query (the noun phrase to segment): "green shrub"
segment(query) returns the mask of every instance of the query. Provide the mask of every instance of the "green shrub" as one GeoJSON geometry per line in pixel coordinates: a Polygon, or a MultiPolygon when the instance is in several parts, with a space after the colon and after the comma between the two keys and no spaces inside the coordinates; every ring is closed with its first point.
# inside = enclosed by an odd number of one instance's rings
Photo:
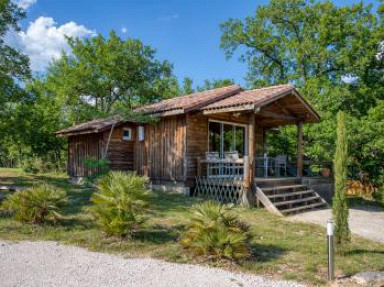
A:
{"type": "Polygon", "coordinates": [[[33,173],[33,174],[50,172],[59,171],[65,171],[64,164],[59,160],[54,161],[52,158],[48,157],[44,157],[46,158],[31,156],[24,160],[21,166],[22,170],[27,173],[33,173]]]}
{"type": "Polygon", "coordinates": [[[243,259],[251,255],[250,242],[250,235],[248,227],[238,219],[238,216],[232,213],[230,208],[212,201],[208,201],[194,206],[193,205],[191,219],[184,234],[181,239],[181,244],[187,249],[191,251],[196,255],[201,256],[207,256],[212,259],[223,259],[236,260],[243,259]]]}
{"type": "Polygon", "coordinates": [[[93,203],[91,210],[96,218],[101,229],[106,233],[110,235],[118,235],[123,237],[129,234],[142,223],[143,223],[148,204],[148,197],[150,192],[147,188],[148,178],[139,176],[132,172],[128,173],[120,172],[111,172],[101,177],[97,182],[98,191],[90,198],[93,203]]]}
{"type": "Polygon", "coordinates": [[[30,188],[32,189],[18,191],[8,196],[1,205],[1,209],[11,214],[15,220],[22,222],[26,222],[34,224],[40,224],[48,221],[52,221],[55,223],[63,218],[61,212],[63,207],[68,203],[68,198],[65,191],[55,189],[54,187],[43,184],[30,188]]]}
{"type": "Polygon", "coordinates": [[[110,171],[110,166],[109,168],[110,162],[105,158],[98,159],[90,158],[84,158],[83,161],[84,165],[89,169],[94,169],[96,172],[91,176],[87,178],[85,183],[87,184],[92,183],[96,180],[110,171]]]}

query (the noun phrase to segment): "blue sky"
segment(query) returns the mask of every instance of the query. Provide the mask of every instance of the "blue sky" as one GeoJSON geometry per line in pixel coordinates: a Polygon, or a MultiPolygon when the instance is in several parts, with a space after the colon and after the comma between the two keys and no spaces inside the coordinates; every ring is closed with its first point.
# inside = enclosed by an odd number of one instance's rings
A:
{"type": "MultiPolygon", "coordinates": [[[[23,31],[21,35],[22,45],[27,53],[33,58],[32,63],[35,70],[43,70],[49,58],[57,56],[57,50],[66,49],[61,34],[66,33],[76,36],[86,36],[95,33],[107,34],[112,29],[116,30],[123,38],[128,37],[137,38],[157,49],[158,58],[168,60],[174,64],[174,72],[179,79],[189,76],[193,79],[195,84],[202,84],[204,79],[221,78],[231,78],[240,84],[245,85],[246,64],[238,62],[237,57],[226,61],[224,53],[220,48],[220,24],[230,18],[243,18],[252,15],[258,5],[267,3],[267,1],[229,0],[141,0],[107,0],[20,0],[27,9],[27,18],[22,21],[23,31]]],[[[336,4],[345,5],[350,1],[338,0],[336,4]]]]}

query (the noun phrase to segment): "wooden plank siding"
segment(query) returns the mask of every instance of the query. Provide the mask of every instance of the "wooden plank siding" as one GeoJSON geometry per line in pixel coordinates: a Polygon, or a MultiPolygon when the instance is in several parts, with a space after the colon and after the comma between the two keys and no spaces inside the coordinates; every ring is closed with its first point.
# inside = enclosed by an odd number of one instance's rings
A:
{"type": "MultiPolygon", "coordinates": [[[[110,169],[113,170],[131,171],[134,170],[134,148],[136,136],[136,126],[132,124],[124,124],[126,125],[115,127],[113,130],[107,153],[107,158],[110,162],[110,169]],[[132,140],[128,141],[124,141],[122,138],[123,132],[123,128],[128,127],[132,129],[132,140]]],[[[105,150],[109,137],[110,131],[105,131],[103,138],[103,150],[105,150]]]]}
{"type": "MultiPolygon", "coordinates": [[[[200,113],[198,114],[187,114],[187,146],[186,155],[187,165],[186,163],[187,171],[187,184],[190,186],[194,185],[195,177],[197,174],[197,157],[205,158],[206,153],[208,150],[208,124],[209,120],[217,120],[241,124],[249,124],[249,113],[243,113],[235,117],[232,113],[214,114],[205,116],[200,113]]],[[[263,138],[263,131],[262,122],[256,120],[255,127],[254,145],[255,154],[262,154],[263,138]]]]}
{"type": "Polygon", "coordinates": [[[89,169],[84,163],[84,159],[88,158],[99,159],[101,152],[101,144],[102,138],[101,134],[88,134],[84,135],[81,135],[69,137],[68,144],[68,174],[72,177],[85,177],[90,176],[96,172],[97,172],[97,169],[89,169]]]}
{"type": "Polygon", "coordinates": [[[149,133],[149,147],[149,164],[148,162],[150,178],[155,182],[170,181],[184,181],[185,179],[184,163],[185,147],[186,123],[186,115],[176,116],[162,118],[158,123],[154,124],[148,125],[149,133]]]}

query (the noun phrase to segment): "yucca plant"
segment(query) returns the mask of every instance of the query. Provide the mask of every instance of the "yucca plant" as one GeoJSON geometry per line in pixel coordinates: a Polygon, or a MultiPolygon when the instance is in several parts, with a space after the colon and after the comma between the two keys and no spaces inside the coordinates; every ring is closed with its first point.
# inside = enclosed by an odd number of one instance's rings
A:
{"type": "Polygon", "coordinates": [[[68,198],[65,191],[59,190],[51,186],[44,184],[40,184],[29,189],[16,192],[8,196],[1,206],[1,209],[11,214],[15,220],[22,222],[28,222],[34,224],[40,224],[49,221],[56,222],[62,219],[62,209],[68,202],[68,198]]]}
{"type": "Polygon", "coordinates": [[[97,219],[98,224],[103,231],[110,235],[118,235],[123,237],[129,234],[143,222],[148,205],[148,199],[150,191],[147,188],[148,178],[139,176],[132,172],[111,172],[101,177],[97,182],[97,191],[91,198],[93,205],[91,211],[97,219]]]}
{"type": "Polygon", "coordinates": [[[181,238],[181,244],[187,249],[191,251],[196,255],[201,256],[206,256],[212,259],[220,259],[239,260],[251,256],[250,241],[250,236],[249,229],[231,210],[231,208],[212,201],[206,201],[191,208],[192,213],[190,221],[187,226],[186,231],[181,238]]]}

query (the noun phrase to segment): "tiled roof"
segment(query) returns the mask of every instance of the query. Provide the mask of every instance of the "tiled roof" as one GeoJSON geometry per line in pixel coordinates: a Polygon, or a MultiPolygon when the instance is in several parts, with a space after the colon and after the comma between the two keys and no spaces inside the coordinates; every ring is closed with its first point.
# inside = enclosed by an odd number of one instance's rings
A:
{"type": "Polygon", "coordinates": [[[239,106],[249,104],[253,104],[256,106],[261,106],[270,102],[277,98],[285,95],[291,92],[296,88],[292,85],[277,85],[279,86],[274,86],[252,90],[242,91],[232,96],[222,100],[214,102],[201,108],[201,110],[208,110],[225,108],[230,107],[239,106]]]}
{"type": "Polygon", "coordinates": [[[55,133],[56,135],[60,136],[64,136],[70,134],[78,134],[93,133],[97,133],[102,131],[108,129],[114,125],[122,123],[122,121],[117,119],[97,119],[89,122],[79,124],[59,131],[55,133]]]}
{"type": "Polygon", "coordinates": [[[173,111],[178,110],[182,113],[192,110],[195,110],[201,107],[229,97],[233,95],[242,91],[242,88],[238,85],[233,85],[225,87],[195,93],[166,100],[161,101],[157,103],[152,104],[137,108],[136,111],[146,114],[155,114],[173,111]]]}

